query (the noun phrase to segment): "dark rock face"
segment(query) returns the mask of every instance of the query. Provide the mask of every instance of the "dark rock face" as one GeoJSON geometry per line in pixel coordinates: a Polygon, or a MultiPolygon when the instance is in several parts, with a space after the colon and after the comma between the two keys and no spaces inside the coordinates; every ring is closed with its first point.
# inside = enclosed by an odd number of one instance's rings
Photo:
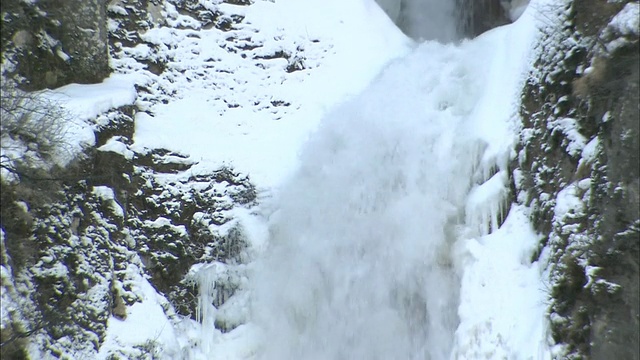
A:
{"type": "Polygon", "coordinates": [[[510,22],[502,4],[505,1],[495,0],[458,0],[452,1],[430,0],[376,0],[381,7],[391,19],[405,34],[417,40],[436,40],[444,42],[456,41],[462,38],[472,38],[488,30],[510,22]]]}
{"type": "Polygon", "coordinates": [[[500,0],[457,0],[458,22],[458,30],[461,35],[465,37],[474,37],[479,35],[486,31],[499,26],[504,25],[510,22],[500,0]]]}
{"type": "Polygon", "coordinates": [[[594,265],[602,269],[599,274],[605,281],[621,286],[613,292],[597,293],[594,297],[595,306],[590,315],[591,325],[590,337],[592,342],[591,355],[593,359],[620,358],[640,358],[640,341],[638,337],[640,326],[640,266],[640,152],[639,71],[640,57],[635,38],[635,45],[614,51],[605,65],[604,82],[590,92],[595,119],[604,119],[599,135],[602,142],[602,149],[594,165],[593,177],[595,189],[592,199],[592,208],[588,218],[594,223],[593,234],[597,240],[592,248],[594,265]]]}
{"type": "Polygon", "coordinates": [[[516,185],[520,192],[519,199],[532,207],[532,222],[540,233],[547,235],[546,244],[550,250],[551,288],[551,325],[555,342],[565,347],[563,358],[628,359],[640,357],[640,346],[637,334],[640,327],[639,307],[640,211],[639,85],[638,33],[622,30],[609,23],[625,7],[626,3],[604,3],[592,0],[569,3],[548,11],[550,21],[538,50],[539,58],[524,90],[522,113],[524,128],[522,135],[518,163],[513,165],[522,180],[516,185]]]}
{"type": "Polygon", "coordinates": [[[37,335],[37,346],[44,351],[60,356],[72,350],[84,352],[97,350],[105,335],[106,323],[111,311],[112,297],[110,293],[112,282],[116,281],[114,259],[123,248],[122,219],[109,203],[95,193],[86,181],[60,180],[64,178],[82,178],[88,175],[83,170],[88,164],[78,164],[74,171],[55,171],[46,179],[32,177],[18,184],[2,184],[2,211],[0,215],[4,232],[2,265],[13,272],[13,286],[18,292],[23,306],[12,308],[11,323],[2,326],[12,328],[16,337],[8,342],[25,339],[32,335],[37,335]],[[73,345],[71,350],[68,346],[69,340],[73,345]]]}
{"type": "Polygon", "coordinates": [[[2,0],[2,28],[1,43],[2,55],[12,65],[4,69],[7,75],[19,79],[25,89],[32,90],[57,87],[70,83],[93,83],[100,82],[110,73],[107,40],[106,2],[99,0],[74,0],[26,2],[15,0],[2,0]]]}

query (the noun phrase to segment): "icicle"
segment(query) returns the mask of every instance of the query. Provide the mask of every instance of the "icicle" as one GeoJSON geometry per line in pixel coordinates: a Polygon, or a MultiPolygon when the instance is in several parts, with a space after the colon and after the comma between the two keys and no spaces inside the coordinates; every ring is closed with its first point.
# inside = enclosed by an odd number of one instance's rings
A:
{"type": "Polygon", "coordinates": [[[467,225],[473,229],[477,229],[480,235],[485,235],[498,229],[500,220],[502,218],[508,196],[508,173],[502,169],[482,184],[477,186],[472,189],[468,197],[465,210],[467,225]]]}
{"type": "Polygon", "coordinates": [[[196,319],[201,325],[201,351],[205,354],[209,354],[212,349],[212,342],[216,334],[215,321],[217,310],[213,303],[218,295],[217,284],[220,278],[220,274],[226,271],[226,265],[219,263],[212,263],[201,268],[196,272],[196,277],[199,293],[198,302],[196,310],[196,319]]]}

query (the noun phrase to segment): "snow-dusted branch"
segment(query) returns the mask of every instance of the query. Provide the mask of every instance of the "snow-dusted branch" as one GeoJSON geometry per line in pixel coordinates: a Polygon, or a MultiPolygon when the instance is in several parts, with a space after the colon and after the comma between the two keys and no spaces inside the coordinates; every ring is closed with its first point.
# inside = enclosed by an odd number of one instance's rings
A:
{"type": "Polygon", "coordinates": [[[17,88],[9,81],[3,79],[1,85],[2,94],[0,104],[0,137],[1,141],[0,154],[3,176],[9,172],[14,175],[18,175],[17,169],[23,167],[29,168],[46,167],[55,152],[65,148],[65,134],[66,128],[65,123],[71,120],[71,116],[62,106],[35,93],[24,92],[17,88]]]}

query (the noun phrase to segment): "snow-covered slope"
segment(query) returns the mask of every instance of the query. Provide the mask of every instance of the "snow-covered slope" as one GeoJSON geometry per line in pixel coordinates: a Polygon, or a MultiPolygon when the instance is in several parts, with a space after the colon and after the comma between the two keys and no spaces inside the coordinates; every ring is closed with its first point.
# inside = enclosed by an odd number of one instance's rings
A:
{"type": "Polygon", "coordinates": [[[405,53],[409,41],[390,22],[375,3],[367,1],[259,1],[249,6],[239,6],[209,1],[202,4],[243,20],[225,33],[217,29],[202,29],[199,23],[178,13],[170,4],[165,5],[169,23],[180,22],[183,28],[165,26],[150,29],[141,36],[146,43],[124,51],[123,58],[114,61],[118,69],[138,74],[135,64],[127,67],[134,57],[164,59],[164,71],[158,76],[146,72],[139,85],[149,88],[152,96],[156,91],[171,95],[166,104],[154,102],[153,96],[136,118],[136,129],[133,148],[139,151],[160,147],[187,154],[199,162],[194,171],[218,166],[223,162],[231,163],[237,170],[248,174],[259,186],[270,187],[277,185],[295,164],[299,147],[309,132],[313,130],[328,107],[361,90],[388,60],[405,53]]]}

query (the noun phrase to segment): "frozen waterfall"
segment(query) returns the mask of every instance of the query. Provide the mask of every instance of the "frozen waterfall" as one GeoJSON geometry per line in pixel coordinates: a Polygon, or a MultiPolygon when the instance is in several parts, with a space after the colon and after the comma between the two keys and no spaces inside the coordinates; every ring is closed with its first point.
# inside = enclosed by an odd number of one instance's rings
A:
{"type": "MultiPolygon", "coordinates": [[[[494,294],[513,315],[527,308],[533,315],[528,320],[539,339],[543,338],[542,309],[537,303],[538,269],[520,259],[536,242],[520,209],[512,217],[508,210],[508,164],[516,137],[517,99],[533,33],[532,16],[517,23],[456,45],[429,41],[416,46],[412,53],[389,64],[365,91],[333,109],[312,135],[300,157],[300,167],[270,205],[278,210],[270,218],[268,247],[251,266],[244,300],[250,310],[249,323],[260,331],[258,345],[241,358],[269,360],[408,360],[472,359],[485,352],[509,358],[512,350],[536,351],[520,345],[532,339],[506,335],[518,320],[517,316],[500,316],[501,309],[489,305],[494,294]],[[474,298],[478,294],[482,296],[484,314],[474,314],[474,298]],[[523,298],[509,303],[510,290],[524,288],[523,298]],[[504,269],[493,263],[492,252],[503,254],[504,269]],[[497,230],[506,216],[509,228],[497,230]],[[491,283],[492,278],[505,279],[503,283],[491,283]],[[477,268],[487,272],[470,273],[477,268]]],[[[204,330],[212,332],[215,309],[205,297],[204,330]]],[[[214,291],[214,286],[205,278],[200,287],[214,291]]],[[[216,353],[205,340],[205,354],[216,353]]]]}
{"type": "Polygon", "coordinates": [[[473,135],[470,115],[480,94],[474,60],[465,61],[465,49],[437,43],[424,43],[410,56],[389,66],[368,90],[331,113],[311,140],[301,158],[303,165],[280,199],[278,218],[272,227],[271,246],[254,275],[256,287],[253,313],[268,335],[264,350],[264,359],[446,359],[451,350],[458,321],[457,314],[460,284],[459,273],[456,269],[456,239],[481,225],[465,223],[465,201],[473,183],[486,180],[479,162],[487,144],[473,135]]]}

